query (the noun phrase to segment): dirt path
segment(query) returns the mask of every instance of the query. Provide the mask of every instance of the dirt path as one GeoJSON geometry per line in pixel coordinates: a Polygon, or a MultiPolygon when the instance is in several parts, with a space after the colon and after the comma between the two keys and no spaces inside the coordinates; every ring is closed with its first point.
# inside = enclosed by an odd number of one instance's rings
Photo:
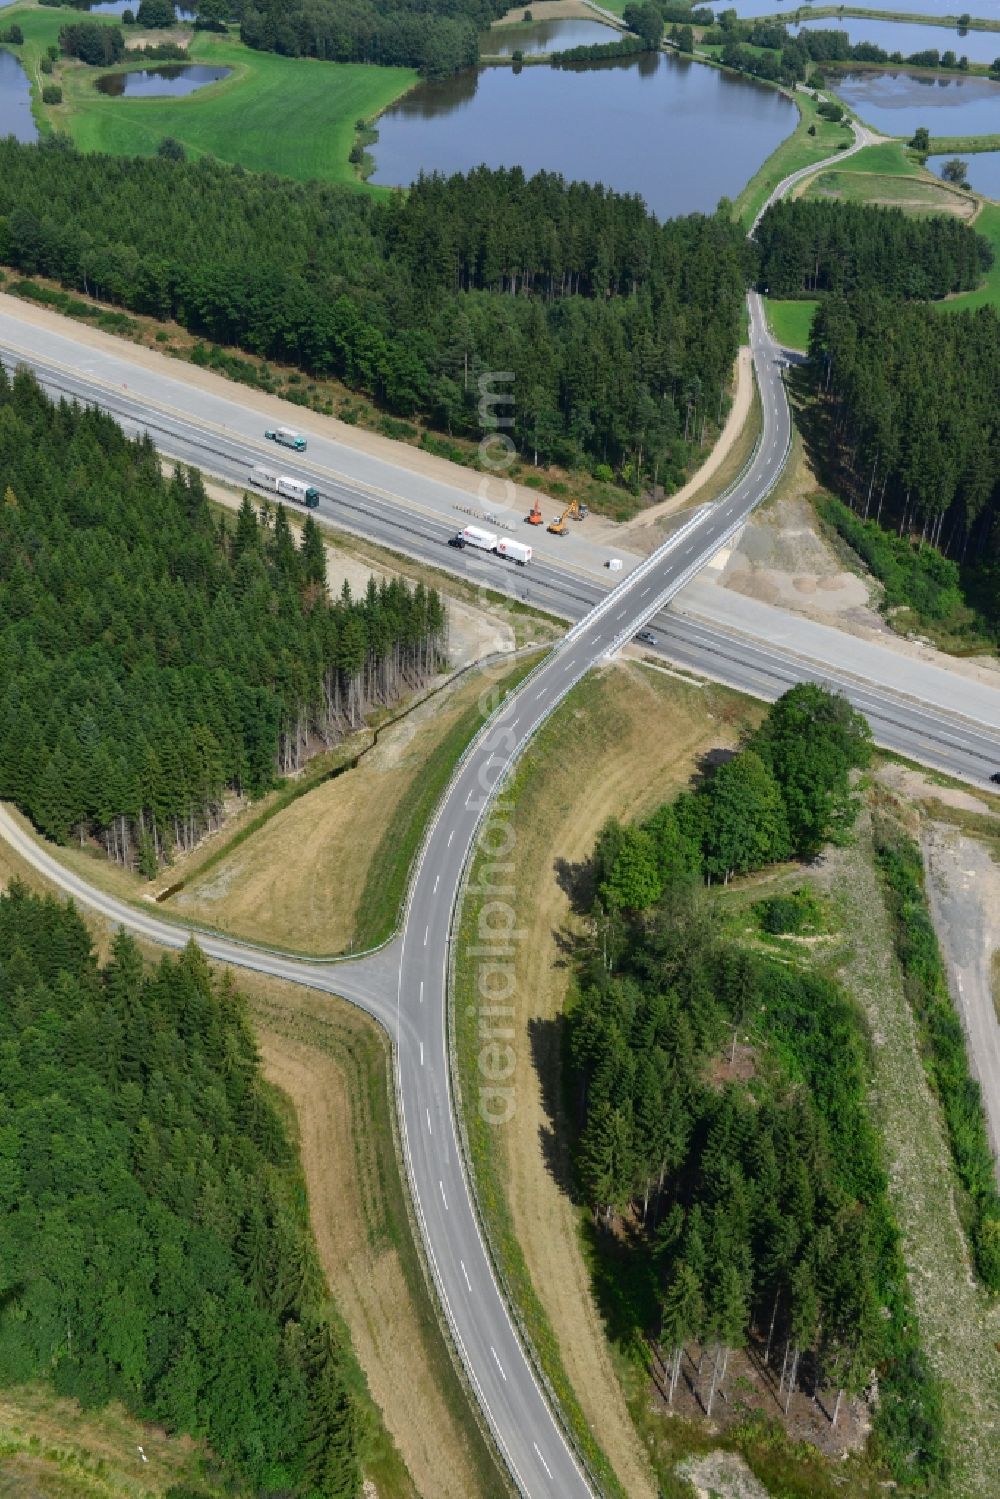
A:
{"type": "Polygon", "coordinates": [[[645,510],[633,520],[623,525],[603,522],[622,545],[640,546],[644,532],[656,527],[659,522],[685,507],[718,470],[728,456],[744,428],[752,407],[754,385],[750,346],[742,346],[739,351],[735,368],[735,384],[732,405],[722,432],[706,460],[681,489],[667,499],[645,510]]]}
{"type": "Polygon", "coordinates": [[[845,912],[845,929],[853,933],[852,953],[843,976],[864,1012],[873,1039],[875,1111],[884,1134],[890,1181],[890,1195],[899,1225],[924,1347],[943,1388],[946,1441],[955,1467],[948,1490],[949,1499],[993,1499],[996,1493],[996,1460],[1000,1438],[1000,1392],[998,1388],[996,1346],[1000,1331],[1000,1305],[991,1304],[971,1278],[966,1247],[951,1189],[952,1167],[940,1109],[928,1086],[918,1049],[912,1015],[904,995],[882,893],[874,868],[870,823],[863,817],[855,846],[828,855],[831,884],[845,912]]]}
{"type": "Polygon", "coordinates": [[[934,922],[946,964],[952,996],[963,1022],[972,1070],[981,1086],[997,1176],[1000,1183],[1000,1025],[993,1005],[992,980],[993,955],[1000,949],[1000,868],[985,845],[974,838],[963,836],[958,829],[931,821],[923,822],[921,841],[928,878],[928,890],[934,922]]]}
{"type": "Polygon", "coordinates": [[[519,794],[515,811],[517,908],[527,932],[517,970],[519,1005],[516,1052],[521,1061],[516,1075],[517,1112],[503,1134],[511,1212],[531,1278],[555,1334],[569,1379],[585,1414],[631,1499],[651,1499],[657,1490],[630,1419],[612,1361],[580,1241],[579,1210],[566,1192],[565,1122],[561,1112],[559,1018],[565,1005],[572,940],[585,924],[573,911],[569,893],[574,869],[589,857],[597,831],[610,814],[627,819],[657,804],[687,780],[700,750],[735,738],[735,728],[720,720],[726,695],[686,685],[634,665],[618,663],[577,690],[575,711],[562,711],[537,740],[533,753],[538,769],[519,794]]]}

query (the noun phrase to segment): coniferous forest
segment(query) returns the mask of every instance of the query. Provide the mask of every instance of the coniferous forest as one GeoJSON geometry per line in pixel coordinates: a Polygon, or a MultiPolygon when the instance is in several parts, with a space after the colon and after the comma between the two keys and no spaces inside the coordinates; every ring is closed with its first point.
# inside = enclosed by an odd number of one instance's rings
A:
{"type": "MultiPolygon", "coordinates": [[[[823,299],[814,319],[810,347],[811,377],[827,423],[829,453],[838,463],[846,496],[861,515],[934,543],[959,562],[975,556],[983,567],[995,566],[1000,553],[1000,319],[991,307],[944,315],[925,305],[903,303],[873,295],[823,299]]],[[[991,617],[998,619],[995,595],[991,617]]]]}
{"type": "Polygon", "coordinates": [[[266,526],[247,497],[231,531],[213,518],[199,475],[190,470],[165,479],[150,441],[129,441],[111,418],[94,410],[52,404],[26,372],[7,377],[0,372],[0,796],[14,801],[50,838],[99,837],[110,856],[151,876],[175,846],[186,847],[219,818],[227,788],[255,796],[363,720],[365,713],[425,681],[442,663],[446,615],[437,593],[396,581],[370,585],[365,599],[327,597],[324,548],[317,525],[307,515],[300,545],[280,505],[266,526]]]}
{"type": "Polygon", "coordinates": [[[839,1419],[843,1398],[879,1386],[874,1437],[877,1454],[910,1493],[947,1491],[938,1391],[920,1348],[877,1130],[870,1114],[867,1039],[859,1013],[835,981],[784,951],[775,957],[733,935],[703,881],[847,835],[853,816],[848,775],[868,757],[867,725],[842,701],[808,685],[786,694],[744,749],[697,789],[666,805],[640,826],[606,825],[594,854],[595,916],[566,1021],[571,1095],[576,1113],[575,1162],[581,1195],[594,1212],[616,1315],[635,1318],[621,1336],[645,1335],[655,1350],[659,1384],[672,1405],[682,1374],[709,1415],[725,1383],[732,1352],[750,1346],[787,1410],[797,1390],[820,1399],[832,1425],[839,1419]],[[739,1038],[749,1043],[750,1073],[731,1070],[739,1038]]]}
{"type": "Polygon", "coordinates": [[[990,241],[953,215],[941,214],[915,217],[895,208],[877,208],[859,203],[799,199],[779,200],[764,214],[755,235],[760,254],[759,279],[773,297],[810,297],[829,292],[842,295],[870,292],[906,299],[936,299],[977,287],[994,261],[990,241]]]}
{"type": "Polygon", "coordinates": [[[256,176],[205,159],[191,163],[81,155],[56,143],[27,146],[0,141],[0,262],[151,316],[175,319],[201,337],[339,379],[401,416],[419,415],[449,434],[481,436],[479,375],[515,370],[512,437],[525,461],[611,467],[630,484],[683,471],[686,441],[719,417],[741,334],[744,291],[751,277],[752,251],[728,214],[694,215],[659,224],[639,199],[542,173],[527,181],[519,169],[422,180],[406,195],[381,202],[336,186],[256,176]]]}
{"type": "Polygon", "coordinates": [[[292,56],[309,56],[336,62],[358,62],[415,67],[428,77],[443,77],[476,63],[479,56],[479,37],[507,7],[498,0],[246,0],[241,9],[240,37],[248,46],[292,56]]]}
{"type": "Polygon", "coordinates": [[[340,1338],[309,1236],[295,1154],[265,1090],[240,995],[225,981],[217,984],[195,946],[146,973],[133,940],[118,933],[107,965],[99,968],[86,927],[74,909],[16,886],[0,898],[0,1022],[4,1083],[0,1112],[0,1258],[4,1285],[0,1319],[0,1385],[42,1380],[90,1408],[117,1399],[136,1416],[204,1440],[243,1490],[307,1499],[348,1499],[360,1492],[359,1423],[351,1390],[353,1356],[340,1338]]]}

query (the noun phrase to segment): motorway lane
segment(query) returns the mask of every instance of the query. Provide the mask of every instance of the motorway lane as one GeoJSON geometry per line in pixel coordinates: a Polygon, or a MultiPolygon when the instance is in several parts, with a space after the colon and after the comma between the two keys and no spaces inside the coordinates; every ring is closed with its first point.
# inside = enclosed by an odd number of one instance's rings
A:
{"type": "MultiPolygon", "coordinates": [[[[199,938],[212,957],[339,993],[364,1006],[384,1024],[395,1042],[398,1106],[406,1167],[429,1261],[457,1348],[509,1469],[522,1493],[540,1499],[573,1499],[593,1492],[556,1423],[513,1327],[478,1230],[459,1143],[448,1059],[447,992],[452,936],[465,871],[491,791],[564,695],[595,663],[614,654],[733,536],[782,471],[790,437],[790,416],[781,383],[781,356],[767,333],[759,298],[749,298],[751,339],[763,411],[763,437],[749,471],[726,497],[696,513],[660,550],[602,596],[599,580],[561,574],[557,565],[533,565],[530,577],[504,588],[505,570],[459,553],[444,557],[440,545],[453,526],[402,512],[389,496],[338,480],[333,517],[341,524],[351,504],[349,527],[420,556],[433,549],[433,560],[504,591],[530,591],[531,601],[580,621],[501,709],[460,765],[426,839],[411,886],[401,939],[374,957],[340,965],[308,963],[221,939],[199,938]],[[386,979],[399,961],[395,995],[386,979]],[[579,619],[596,595],[597,605],[579,619]]],[[[112,395],[101,386],[99,395],[78,392],[141,425],[152,426],[155,441],[173,455],[218,473],[218,462],[233,463],[239,483],[266,446],[238,434],[219,436],[218,425],[153,412],[141,391],[112,395]],[[206,446],[213,446],[217,461],[206,460],[206,446]]],[[[670,615],[665,650],[713,661],[716,672],[742,669],[770,697],[782,671],[812,674],[779,652],[752,650],[749,644],[670,615]]],[[[60,885],[110,918],[171,946],[184,939],[175,928],[104,897],[56,864],[5,815],[0,815],[0,831],[60,885]]],[[[940,731],[941,717],[905,704],[894,709],[897,732],[902,738],[940,731]]],[[[43,384],[87,380],[61,369],[41,369],[43,384]]],[[[426,482],[401,471],[401,484],[411,491],[426,482]]],[[[978,754],[977,746],[967,740],[960,753],[978,754]]],[[[45,365],[36,352],[28,362],[45,365]]]]}

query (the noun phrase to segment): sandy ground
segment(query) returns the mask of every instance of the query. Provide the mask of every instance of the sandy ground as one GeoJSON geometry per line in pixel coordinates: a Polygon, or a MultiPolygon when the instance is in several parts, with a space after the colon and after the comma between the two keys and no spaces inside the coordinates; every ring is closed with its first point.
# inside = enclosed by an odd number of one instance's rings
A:
{"type": "Polygon", "coordinates": [[[800,467],[782,496],[754,514],[733,546],[722,549],[700,575],[695,588],[713,584],[757,601],[836,628],[861,639],[874,641],[916,661],[925,662],[995,688],[1000,676],[1000,659],[989,656],[963,658],[947,655],[926,644],[896,634],[876,610],[880,584],[846,568],[831,543],[822,534],[807,494],[816,487],[811,475],[800,467]]]}
{"type": "Polygon", "coordinates": [[[992,982],[993,955],[1000,949],[1000,867],[985,844],[941,822],[927,821],[923,824],[921,841],[928,879],[927,883],[934,922],[947,967],[952,997],[962,1018],[972,1069],[981,1086],[998,1181],[1000,1185],[1000,1029],[993,1003],[992,982]]]}
{"type": "Polygon", "coordinates": [[[297,1015],[308,1014],[323,1028],[330,999],[280,984],[268,987],[273,1023],[255,1006],[255,1019],[265,1074],[292,1099],[298,1120],[300,1156],[308,1188],[310,1216],[320,1258],[340,1311],[346,1319],[372,1394],[421,1495],[429,1499],[467,1499],[481,1488],[467,1449],[467,1440],[449,1408],[427,1355],[426,1334],[418,1321],[398,1253],[377,1231],[378,1195],[384,1188],[366,1140],[368,1105],[350,1074],[350,1027],[370,1024],[352,1015],[336,1022],[342,1034],[340,1058],[307,1036],[289,1034],[297,1015]]]}
{"type": "Polygon", "coordinates": [[[742,1457],[736,1453],[717,1450],[678,1465],[677,1473],[691,1484],[698,1499],[768,1499],[767,1491],[754,1475],[742,1457]]]}
{"type": "Polygon", "coordinates": [[[568,949],[583,923],[572,909],[567,875],[589,856],[598,829],[610,814],[628,818],[657,804],[686,780],[701,750],[735,740],[736,726],[722,717],[723,694],[682,685],[665,675],[622,663],[604,671],[599,681],[600,713],[563,711],[538,748],[545,763],[526,785],[515,814],[518,906],[529,934],[518,967],[518,994],[524,996],[516,1048],[522,1060],[517,1073],[517,1113],[504,1133],[511,1211],[532,1280],[554,1330],[571,1385],[631,1499],[652,1499],[656,1489],[623,1400],[580,1246],[578,1211],[562,1186],[567,1171],[557,1072],[560,1045],[554,1024],[564,1008],[569,971],[568,949]]]}
{"type": "Polygon", "coordinates": [[[742,346],[736,362],[732,404],[721,434],[706,460],[682,488],[665,500],[651,507],[629,522],[618,526],[606,521],[602,523],[609,536],[613,534],[640,550],[645,550],[647,541],[659,545],[663,538],[661,534],[655,534],[658,523],[685,507],[716,473],[732,449],[744,427],[752,406],[754,386],[750,346],[742,346]]]}

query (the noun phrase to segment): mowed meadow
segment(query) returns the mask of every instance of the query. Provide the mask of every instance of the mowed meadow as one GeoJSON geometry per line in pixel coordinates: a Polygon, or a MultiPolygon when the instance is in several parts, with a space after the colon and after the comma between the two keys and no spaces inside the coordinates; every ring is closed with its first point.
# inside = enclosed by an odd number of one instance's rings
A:
{"type": "MultiPolygon", "coordinates": [[[[192,157],[208,154],[254,171],[272,172],[300,180],[319,179],[356,184],[357,176],[348,159],[359,120],[369,120],[416,83],[415,70],[292,58],[248,49],[234,36],[178,28],[153,36],[183,44],[189,38],[190,62],[232,68],[230,76],[182,98],[113,98],[99,93],[94,84],[104,70],[62,59],[53,78],[63,89],[62,105],[34,107],[41,131],[65,130],[81,149],[120,155],[151,155],[165,136],[178,140],[192,157]]],[[[3,11],[4,26],[18,24],[25,36],[24,45],[14,49],[36,86],[39,81],[38,63],[49,45],[57,45],[60,27],[81,19],[77,10],[18,8],[3,11]]],[[[126,67],[158,66],[140,57],[126,67]]]]}

